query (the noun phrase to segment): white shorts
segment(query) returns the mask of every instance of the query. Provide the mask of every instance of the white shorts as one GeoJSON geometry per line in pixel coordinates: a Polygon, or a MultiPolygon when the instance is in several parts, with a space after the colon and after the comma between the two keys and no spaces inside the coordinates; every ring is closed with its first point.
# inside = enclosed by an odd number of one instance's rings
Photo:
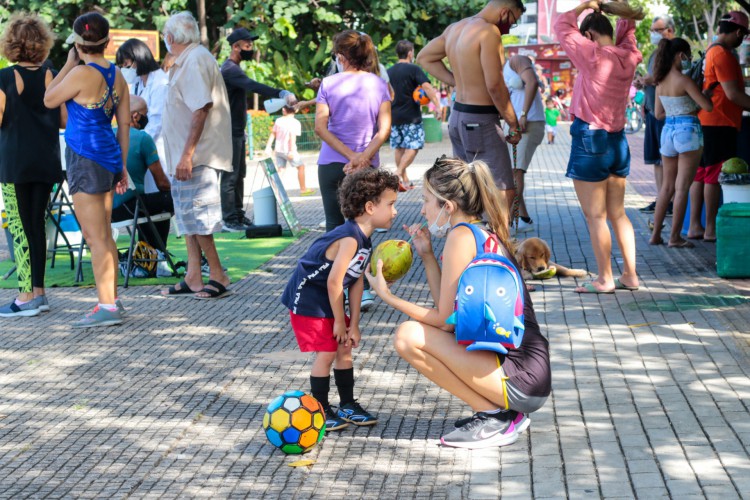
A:
{"type": "MultiPolygon", "coordinates": [[[[527,171],[537,147],[540,145],[544,138],[544,121],[529,121],[526,126],[526,130],[522,135],[520,142],[516,146],[516,158],[513,168],[518,170],[527,171]]],[[[509,152],[513,160],[513,146],[509,145],[509,152]]]]}
{"type": "Polygon", "coordinates": [[[209,235],[221,231],[222,225],[221,199],[219,189],[219,172],[215,169],[204,165],[193,167],[191,180],[179,181],[173,178],[171,188],[175,212],[175,220],[178,233],[184,235],[209,235]]]}
{"type": "Polygon", "coordinates": [[[277,152],[275,153],[276,161],[276,165],[277,169],[281,169],[286,168],[288,162],[292,167],[298,168],[304,165],[301,159],[298,154],[293,155],[289,155],[277,152]]]}
{"type": "Polygon", "coordinates": [[[553,126],[551,125],[545,124],[545,130],[547,134],[552,134],[553,136],[557,136],[556,135],[557,126],[553,126]]]}

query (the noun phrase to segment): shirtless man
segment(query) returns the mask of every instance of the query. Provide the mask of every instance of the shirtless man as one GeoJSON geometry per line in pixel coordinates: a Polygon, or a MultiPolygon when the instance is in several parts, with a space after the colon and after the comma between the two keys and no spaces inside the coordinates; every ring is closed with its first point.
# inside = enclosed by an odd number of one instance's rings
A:
{"type": "Polygon", "coordinates": [[[439,80],[451,86],[455,86],[456,98],[449,121],[449,131],[454,155],[465,161],[481,160],[487,163],[499,188],[504,191],[507,203],[511,208],[515,194],[511,161],[506,143],[516,144],[520,141],[521,133],[517,118],[509,98],[509,92],[503,80],[504,51],[501,38],[518,20],[525,10],[521,0],[489,0],[484,8],[476,15],[459,21],[451,25],[439,36],[428,43],[417,56],[417,63],[439,80]],[[499,126],[501,117],[510,126],[507,137],[499,126]],[[448,69],[443,60],[447,57],[452,70],[448,69]]]}

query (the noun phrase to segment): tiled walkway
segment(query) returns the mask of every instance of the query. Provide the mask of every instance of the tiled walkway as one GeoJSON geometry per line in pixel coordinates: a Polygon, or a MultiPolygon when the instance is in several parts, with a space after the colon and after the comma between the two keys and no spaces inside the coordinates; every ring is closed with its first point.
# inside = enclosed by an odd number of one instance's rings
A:
{"type": "MultiPolygon", "coordinates": [[[[435,388],[398,357],[390,344],[393,330],[404,317],[380,303],[362,318],[363,343],[355,359],[357,397],[381,419],[373,428],[348,429],[328,437],[308,455],[316,464],[302,469],[287,466],[296,458],[284,456],[267,442],[260,427],[265,405],[285,389],[307,389],[310,359],[298,353],[279,294],[297,258],[317,235],[322,213],[320,197],[294,197],[296,182],[289,176],[290,192],[303,225],[312,230],[256,272],[233,286],[234,296],[220,301],[156,298],[157,288],[132,287],[121,294],[129,310],[128,321],[119,328],[74,331],[68,326],[95,302],[93,289],[50,289],[52,312],[36,318],[0,322],[0,496],[4,498],[42,497],[367,498],[654,498],[667,497],[750,498],[750,386],[748,358],[749,283],[716,278],[712,245],[702,244],[693,251],[649,246],[646,217],[635,210],[653,197],[648,191],[649,170],[638,163],[638,136],[633,140],[633,181],[625,202],[636,229],[641,291],[596,296],[574,294],[574,279],[539,281],[532,297],[543,332],[550,339],[554,393],[533,419],[529,432],[508,448],[471,451],[439,447],[437,438],[469,411],[460,401],[435,388]]],[[[529,172],[527,199],[540,236],[549,242],[559,263],[594,269],[588,233],[570,182],[564,177],[569,145],[564,133],[558,145],[541,147],[529,172]]],[[[430,299],[419,262],[395,288],[404,298],[425,303],[430,299]]],[[[419,220],[419,189],[400,197],[398,226],[419,220]]],[[[436,157],[450,152],[447,140],[420,153],[411,173],[416,180],[436,157]]],[[[307,159],[309,184],[315,186],[314,155],[307,159]]],[[[11,300],[13,291],[1,290],[0,302],[11,300]]],[[[383,158],[392,165],[392,154],[384,150],[383,158]]],[[[395,228],[386,237],[401,237],[395,228]]]]}

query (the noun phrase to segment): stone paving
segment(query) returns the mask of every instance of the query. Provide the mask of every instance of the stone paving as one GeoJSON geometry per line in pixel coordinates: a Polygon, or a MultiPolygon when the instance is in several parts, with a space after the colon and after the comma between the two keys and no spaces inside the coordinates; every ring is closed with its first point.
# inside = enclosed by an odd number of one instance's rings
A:
{"type": "MultiPolygon", "coordinates": [[[[440,447],[437,439],[469,411],[461,402],[431,385],[396,355],[391,345],[392,331],[404,317],[380,303],[362,317],[363,342],[355,357],[356,396],[381,419],[377,426],[332,433],[306,457],[316,461],[311,467],[288,467],[297,457],[283,455],[267,442],[260,426],[266,403],[287,389],[307,389],[311,358],[297,352],[286,311],[277,299],[297,258],[320,232],[316,225],[323,219],[320,197],[298,197],[292,171],[286,180],[303,226],[312,230],[249,277],[233,285],[234,295],[218,302],[157,298],[158,288],[134,287],[122,291],[129,319],[122,327],[75,332],[69,325],[95,303],[93,289],[49,289],[52,312],[39,317],[0,322],[0,498],[188,497],[303,498],[659,498],[663,497],[750,498],[750,395],[748,334],[750,285],[747,280],[723,280],[715,277],[714,246],[702,243],[693,251],[648,246],[647,218],[635,209],[650,201],[650,171],[639,163],[640,136],[632,136],[633,174],[625,203],[636,228],[641,291],[598,296],[573,294],[574,278],[540,281],[532,296],[543,333],[550,339],[554,392],[520,440],[507,448],[470,451],[440,447]]],[[[585,224],[569,180],[564,177],[570,142],[563,132],[558,145],[542,145],[529,172],[527,199],[540,236],[552,245],[555,261],[576,267],[595,268],[585,224]]],[[[419,262],[395,288],[405,299],[430,303],[419,262]]],[[[397,226],[419,220],[419,189],[400,196],[397,226]]],[[[441,153],[450,153],[447,139],[422,151],[410,172],[415,180],[441,153]]],[[[316,187],[315,156],[306,156],[309,185],[316,187]]],[[[250,169],[248,191],[262,184],[250,169]]],[[[10,301],[14,292],[1,289],[0,301],[10,301]]],[[[385,147],[382,158],[392,166],[392,153],[385,147]]],[[[374,241],[404,234],[394,229],[374,241]]]]}

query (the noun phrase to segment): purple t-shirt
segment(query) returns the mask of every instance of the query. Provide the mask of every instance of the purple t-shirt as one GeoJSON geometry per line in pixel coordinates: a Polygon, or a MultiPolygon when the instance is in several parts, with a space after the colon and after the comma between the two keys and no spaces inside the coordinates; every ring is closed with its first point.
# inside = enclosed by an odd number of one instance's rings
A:
{"type": "MultiPolygon", "coordinates": [[[[370,73],[344,73],[333,74],[323,79],[315,102],[329,105],[329,114],[328,130],[347,146],[355,152],[364,151],[377,131],[377,123],[380,106],[383,102],[390,101],[390,94],[387,83],[378,76],[370,73]]],[[[337,152],[323,141],[318,161],[319,165],[337,162],[348,163],[347,158],[337,152]]],[[[379,154],[376,154],[371,161],[372,166],[379,166],[379,154]]]]}

